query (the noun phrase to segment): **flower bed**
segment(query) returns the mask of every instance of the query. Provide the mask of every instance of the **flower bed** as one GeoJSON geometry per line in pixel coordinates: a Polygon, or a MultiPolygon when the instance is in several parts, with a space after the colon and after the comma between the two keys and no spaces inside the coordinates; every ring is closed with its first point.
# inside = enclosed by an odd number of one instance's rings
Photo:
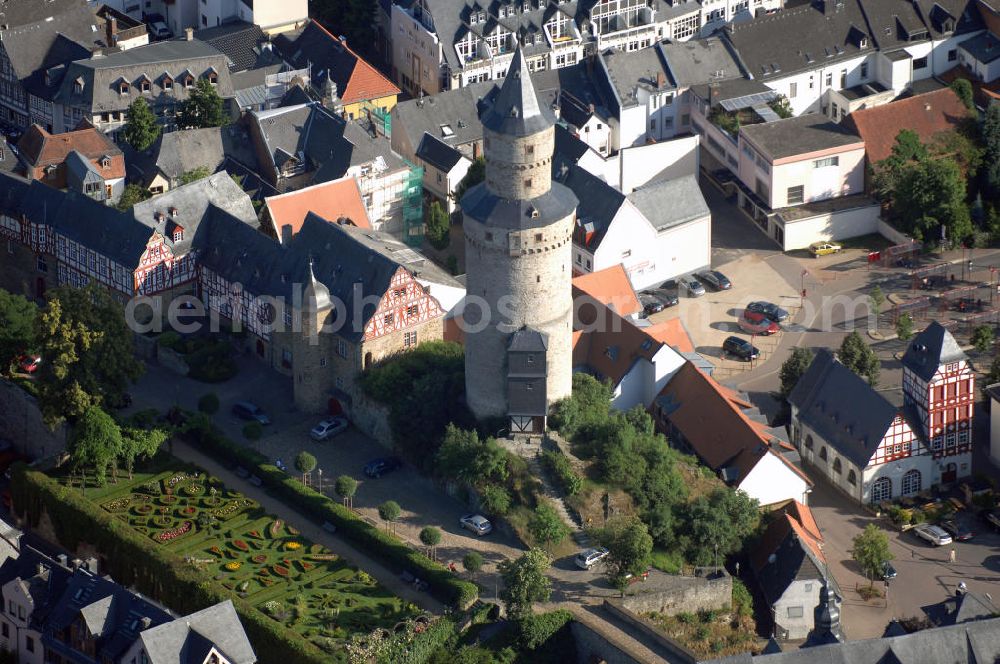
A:
{"type": "Polygon", "coordinates": [[[284,524],[281,519],[276,519],[270,526],[270,535],[272,539],[278,537],[284,524]]]}
{"type": "Polygon", "coordinates": [[[152,505],[146,504],[142,504],[134,507],[133,509],[136,514],[140,515],[147,515],[151,513],[153,509],[152,505]]]}
{"type": "Polygon", "coordinates": [[[172,505],[176,503],[178,499],[176,496],[170,495],[164,495],[160,497],[160,503],[164,505],[172,505]]]}
{"type": "Polygon", "coordinates": [[[239,561],[233,561],[225,564],[225,569],[229,571],[236,571],[240,569],[243,564],[239,561]]]}
{"type": "Polygon", "coordinates": [[[249,551],[249,545],[244,541],[240,539],[237,539],[232,541],[233,546],[241,551],[245,552],[249,551]]]}
{"type": "Polygon", "coordinates": [[[302,545],[296,541],[290,541],[285,544],[285,548],[288,550],[293,551],[300,549],[302,545]]]}
{"type": "Polygon", "coordinates": [[[212,554],[222,557],[223,553],[219,546],[215,545],[213,545],[209,550],[212,554]]]}
{"type": "Polygon", "coordinates": [[[286,578],[290,575],[290,570],[282,565],[273,565],[273,571],[279,576],[286,578]]]}
{"type": "Polygon", "coordinates": [[[192,522],[186,521],[176,528],[158,533],[155,537],[155,539],[161,542],[167,542],[183,535],[190,531],[192,527],[192,522]]]}
{"type": "Polygon", "coordinates": [[[204,489],[201,485],[192,483],[187,485],[183,489],[184,493],[189,496],[195,496],[199,495],[203,493],[204,489]]]}
{"type": "Polygon", "coordinates": [[[171,489],[184,480],[189,479],[189,476],[184,473],[179,473],[166,480],[165,485],[171,489]]]}
{"type": "Polygon", "coordinates": [[[263,554],[256,554],[251,559],[253,563],[259,564],[264,564],[267,560],[267,556],[263,554]]]}
{"type": "Polygon", "coordinates": [[[114,512],[121,511],[127,508],[131,501],[131,496],[124,496],[123,498],[116,499],[104,504],[106,510],[114,512]]]}
{"type": "Polygon", "coordinates": [[[193,516],[197,511],[195,507],[191,506],[187,506],[180,509],[181,514],[185,516],[193,516]]]}

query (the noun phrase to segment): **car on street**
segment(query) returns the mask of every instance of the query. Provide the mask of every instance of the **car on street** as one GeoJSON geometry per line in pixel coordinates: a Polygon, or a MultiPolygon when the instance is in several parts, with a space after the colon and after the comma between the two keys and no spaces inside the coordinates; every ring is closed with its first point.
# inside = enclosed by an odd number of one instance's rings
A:
{"type": "Polygon", "coordinates": [[[469,514],[460,518],[459,522],[461,527],[479,536],[483,536],[489,534],[493,529],[492,525],[486,517],[478,514],[469,514]]]}
{"type": "Polygon", "coordinates": [[[580,552],[575,558],[575,563],[579,568],[588,570],[595,565],[602,561],[609,553],[608,549],[600,546],[595,548],[590,548],[580,552]]]}
{"type": "Polygon", "coordinates": [[[761,301],[753,301],[748,304],[745,309],[746,312],[759,313],[764,315],[774,322],[780,323],[786,320],[789,315],[788,311],[771,302],[761,301]]]}
{"type": "Polygon", "coordinates": [[[268,415],[258,406],[248,401],[240,401],[233,405],[232,410],[232,414],[243,420],[255,421],[262,425],[270,425],[271,421],[268,415]]]}
{"type": "Polygon", "coordinates": [[[364,466],[364,474],[370,478],[377,479],[383,475],[398,469],[402,466],[402,461],[397,457],[392,456],[379,458],[372,460],[364,466]]]}
{"type": "Polygon", "coordinates": [[[886,581],[890,580],[895,579],[897,575],[897,571],[891,563],[890,561],[886,561],[883,563],[881,575],[882,579],[886,581]]]}
{"type": "Polygon", "coordinates": [[[341,433],[347,429],[349,425],[348,420],[344,417],[338,416],[323,420],[314,427],[310,432],[310,437],[315,441],[324,441],[341,433]]]}
{"type": "Polygon", "coordinates": [[[725,339],[722,346],[723,353],[729,355],[733,355],[746,361],[750,361],[759,357],[759,350],[748,341],[736,336],[730,336],[725,339]]]}
{"type": "Polygon", "coordinates": [[[991,511],[986,511],[983,515],[984,519],[997,530],[1000,530],[1000,509],[995,509],[991,511]]]}
{"type": "Polygon", "coordinates": [[[725,275],[718,271],[714,270],[707,270],[698,274],[697,277],[700,281],[710,286],[717,291],[728,290],[732,288],[732,283],[725,275]]]}
{"type": "Polygon", "coordinates": [[[749,312],[745,311],[738,321],[739,328],[749,334],[767,336],[779,332],[781,328],[778,324],[761,313],[749,312]]]}
{"type": "Polygon", "coordinates": [[[40,355],[21,355],[18,359],[18,368],[22,373],[32,374],[36,372],[42,361],[40,355]]]}
{"type": "Polygon", "coordinates": [[[672,292],[667,289],[660,288],[658,289],[654,289],[649,293],[663,303],[664,307],[670,307],[678,305],[679,300],[675,288],[672,292]]]}
{"type": "Polygon", "coordinates": [[[951,535],[954,541],[968,541],[974,538],[974,532],[969,529],[964,527],[958,520],[950,519],[942,521],[938,524],[941,528],[951,535]]]}
{"type": "Polygon", "coordinates": [[[161,21],[151,21],[148,26],[149,33],[156,39],[161,40],[170,38],[172,35],[169,29],[165,23],[161,21]]]}
{"type": "Polygon", "coordinates": [[[943,546],[952,543],[952,537],[944,530],[938,526],[927,524],[919,524],[912,529],[915,535],[935,546],[943,546]]]}
{"type": "Polygon", "coordinates": [[[813,255],[815,257],[839,253],[842,249],[841,245],[831,242],[816,242],[809,245],[809,250],[813,255]]]}
{"type": "Polygon", "coordinates": [[[664,310],[664,304],[660,299],[649,293],[641,293],[638,297],[643,309],[642,311],[644,318],[664,310]]]}
{"type": "Polygon", "coordinates": [[[680,282],[681,286],[686,290],[690,297],[694,298],[703,296],[706,292],[703,284],[696,278],[692,276],[681,278],[680,282]]]}

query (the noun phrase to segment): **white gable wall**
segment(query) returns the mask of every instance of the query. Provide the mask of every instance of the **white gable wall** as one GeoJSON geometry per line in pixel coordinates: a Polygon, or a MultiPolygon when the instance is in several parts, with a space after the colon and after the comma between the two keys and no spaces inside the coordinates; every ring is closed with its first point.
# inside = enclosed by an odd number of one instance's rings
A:
{"type": "Polygon", "coordinates": [[[790,468],[779,458],[769,452],[765,453],[737,487],[751,497],[757,499],[761,506],[772,504],[790,499],[796,500],[804,504],[808,503],[808,483],[790,468]]]}

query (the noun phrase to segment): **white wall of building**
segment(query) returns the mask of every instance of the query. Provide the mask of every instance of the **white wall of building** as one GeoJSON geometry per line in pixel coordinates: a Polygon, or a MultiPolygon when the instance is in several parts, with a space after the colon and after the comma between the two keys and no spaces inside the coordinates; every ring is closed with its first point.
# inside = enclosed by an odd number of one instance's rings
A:
{"type": "Polygon", "coordinates": [[[698,175],[700,163],[700,136],[693,135],[625,149],[618,154],[621,174],[619,188],[626,195],[645,184],[654,177],[661,176],[667,179],[673,179],[689,175],[698,175]]]}
{"type": "Polygon", "coordinates": [[[392,64],[394,79],[405,90],[413,94],[421,90],[428,95],[436,94],[441,91],[439,68],[442,57],[442,45],[435,32],[431,31],[397,4],[392,4],[390,21],[392,48],[392,64]]]}
{"type": "Polygon", "coordinates": [[[991,397],[990,410],[990,456],[994,464],[1000,466],[1000,402],[991,397]]]}
{"type": "Polygon", "coordinates": [[[880,207],[876,204],[832,212],[792,221],[783,220],[784,236],[783,251],[789,251],[806,248],[812,243],[826,240],[837,241],[878,232],[880,207]]]}
{"type": "MultiPolygon", "coordinates": [[[[853,150],[845,151],[827,150],[808,154],[793,161],[776,161],[772,166],[771,189],[771,208],[775,209],[797,204],[788,201],[788,188],[803,186],[803,202],[807,203],[861,193],[864,187],[864,174],[865,152],[863,145],[853,150]],[[837,161],[835,165],[826,165],[831,159],[837,161]]],[[[746,155],[741,154],[741,159],[746,159],[746,155]]]]}
{"type": "Polygon", "coordinates": [[[807,112],[822,112],[821,101],[826,90],[832,87],[839,90],[873,80],[875,72],[872,66],[862,66],[868,59],[868,55],[862,55],[824,67],[818,59],[815,69],[780,78],[763,81],[765,85],[788,98],[794,115],[798,116],[807,112]]]}
{"type": "Polygon", "coordinates": [[[783,637],[792,640],[805,639],[814,626],[814,614],[815,608],[820,602],[819,596],[822,585],[821,580],[795,580],[788,587],[780,598],[773,604],[774,618],[776,624],[786,631],[783,637]],[[789,617],[790,610],[793,615],[797,615],[801,609],[801,617],[789,617]]]}
{"type": "Polygon", "coordinates": [[[749,496],[758,500],[761,506],[769,505],[791,499],[807,504],[809,487],[807,482],[784,463],[780,458],[769,452],[764,454],[739,485],[739,489],[743,491],[749,496]]]}

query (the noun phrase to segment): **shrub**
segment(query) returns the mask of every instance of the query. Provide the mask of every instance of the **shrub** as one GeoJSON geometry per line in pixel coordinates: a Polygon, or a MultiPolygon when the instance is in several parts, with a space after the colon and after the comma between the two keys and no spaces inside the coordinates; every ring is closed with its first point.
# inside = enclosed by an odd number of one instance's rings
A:
{"type": "Polygon", "coordinates": [[[480,571],[484,563],[483,556],[477,552],[473,551],[465,555],[462,560],[463,567],[469,572],[474,574],[480,571]]]}
{"type": "Polygon", "coordinates": [[[503,516],[510,510],[511,504],[511,496],[507,489],[500,485],[492,484],[483,488],[480,493],[480,505],[483,511],[492,516],[503,516]]]}
{"type": "Polygon", "coordinates": [[[676,617],[680,623],[685,624],[692,624],[695,620],[695,615],[690,612],[679,612],[676,617]]]}
{"type": "Polygon", "coordinates": [[[173,330],[162,333],[157,339],[157,343],[159,346],[173,350],[178,350],[180,344],[182,339],[179,333],[173,330]]]}
{"type": "Polygon", "coordinates": [[[263,431],[261,424],[257,422],[249,422],[243,426],[242,431],[243,435],[247,440],[254,441],[258,440],[262,437],[263,431]]]}
{"type": "Polygon", "coordinates": [[[189,368],[189,377],[202,382],[211,383],[219,383],[230,379],[235,376],[238,370],[230,343],[224,340],[212,340],[202,344],[185,358],[189,368]]]}
{"type": "Polygon", "coordinates": [[[565,495],[569,496],[576,495],[582,487],[583,481],[582,477],[576,472],[568,458],[559,452],[549,450],[544,452],[542,458],[544,464],[546,468],[552,475],[565,495]]]}
{"type": "Polygon", "coordinates": [[[206,393],[198,400],[198,410],[203,413],[211,415],[218,411],[220,404],[218,396],[213,393],[206,393]]]}
{"type": "Polygon", "coordinates": [[[699,640],[703,640],[707,639],[710,634],[710,628],[706,625],[699,625],[695,630],[694,635],[695,639],[699,640]]]}
{"type": "Polygon", "coordinates": [[[525,617],[518,622],[518,629],[521,645],[528,650],[534,650],[544,643],[573,619],[573,615],[567,610],[558,610],[547,613],[536,614],[525,617]]]}

